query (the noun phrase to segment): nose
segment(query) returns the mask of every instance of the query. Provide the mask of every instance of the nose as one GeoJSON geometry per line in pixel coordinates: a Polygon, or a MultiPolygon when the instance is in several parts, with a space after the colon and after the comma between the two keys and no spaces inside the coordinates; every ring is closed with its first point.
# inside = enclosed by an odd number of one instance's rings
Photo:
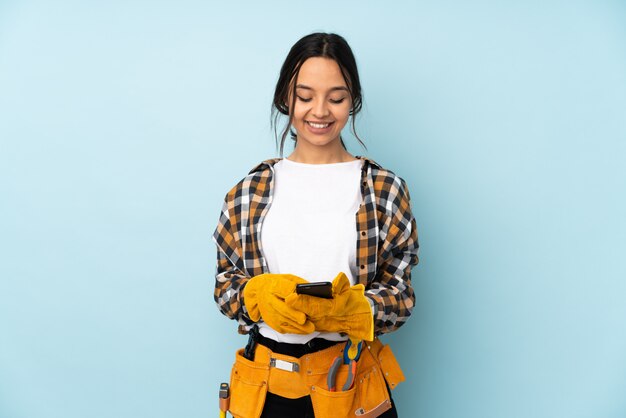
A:
{"type": "Polygon", "coordinates": [[[313,107],[312,112],[313,116],[317,118],[321,119],[329,115],[329,109],[325,100],[316,100],[313,107]]]}

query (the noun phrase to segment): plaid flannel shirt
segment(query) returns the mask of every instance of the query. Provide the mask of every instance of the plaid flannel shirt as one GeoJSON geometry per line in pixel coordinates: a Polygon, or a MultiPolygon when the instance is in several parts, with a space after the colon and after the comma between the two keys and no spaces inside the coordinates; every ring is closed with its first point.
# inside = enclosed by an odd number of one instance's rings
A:
{"type": "MultiPolygon", "coordinates": [[[[418,245],[416,223],[411,210],[410,196],[405,180],[366,157],[355,156],[363,161],[361,172],[361,188],[362,202],[355,217],[357,232],[356,252],[358,271],[357,282],[365,285],[365,294],[372,306],[376,335],[394,331],[406,322],[412,311],[415,299],[411,281],[411,268],[418,263],[418,245]]],[[[213,240],[217,246],[217,260],[214,298],[221,312],[228,317],[238,321],[242,334],[254,323],[249,317],[243,301],[243,287],[250,278],[269,271],[260,246],[260,229],[272,199],[274,164],[282,158],[273,158],[264,161],[256,166],[226,194],[218,223],[213,235],[213,240]]]]}

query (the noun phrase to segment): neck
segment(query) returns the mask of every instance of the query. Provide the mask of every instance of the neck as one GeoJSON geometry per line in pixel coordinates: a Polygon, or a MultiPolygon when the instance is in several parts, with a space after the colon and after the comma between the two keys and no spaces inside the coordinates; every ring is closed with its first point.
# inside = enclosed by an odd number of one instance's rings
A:
{"type": "Polygon", "coordinates": [[[325,164],[354,161],[355,157],[342,147],[338,140],[334,143],[338,146],[327,147],[313,146],[303,141],[297,142],[294,150],[287,158],[292,161],[310,164],[325,164]]]}

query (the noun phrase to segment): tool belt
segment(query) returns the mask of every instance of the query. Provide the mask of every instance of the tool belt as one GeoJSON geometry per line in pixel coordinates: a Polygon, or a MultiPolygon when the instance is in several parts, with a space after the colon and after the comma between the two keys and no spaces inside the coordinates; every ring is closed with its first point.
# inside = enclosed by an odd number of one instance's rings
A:
{"type": "Polygon", "coordinates": [[[371,342],[364,342],[361,354],[353,370],[354,384],[348,390],[341,390],[343,383],[350,379],[350,365],[346,364],[333,368],[332,380],[337,382],[338,391],[329,391],[329,369],[338,357],[342,357],[346,344],[341,342],[319,351],[304,355],[299,358],[277,353],[263,345],[257,345],[252,360],[244,357],[244,348],[237,350],[235,362],[232,368],[230,380],[231,397],[230,402],[230,412],[236,418],[259,418],[262,412],[267,392],[291,399],[310,396],[316,418],[340,418],[347,417],[374,418],[391,408],[389,393],[385,381],[392,390],[404,380],[404,376],[389,346],[383,344],[376,338],[371,342]]]}

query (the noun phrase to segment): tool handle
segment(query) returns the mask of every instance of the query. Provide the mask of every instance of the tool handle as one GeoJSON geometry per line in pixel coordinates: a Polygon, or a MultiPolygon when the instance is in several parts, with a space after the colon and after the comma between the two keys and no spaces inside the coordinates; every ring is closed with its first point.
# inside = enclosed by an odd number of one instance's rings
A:
{"type": "Polygon", "coordinates": [[[343,355],[344,364],[349,364],[351,360],[358,361],[360,357],[363,345],[363,340],[354,339],[350,338],[347,342],[344,351],[344,357],[343,355]]]}
{"type": "Polygon", "coordinates": [[[336,391],[336,376],[339,368],[343,362],[341,357],[336,357],[330,367],[327,377],[327,383],[328,391],[332,392],[336,391]]]}
{"type": "Polygon", "coordinates": [[[220,418],[226,418],[226,414],[229,409],[230,397],[229,383],[220,383],[219,398],[220,418]]]}

